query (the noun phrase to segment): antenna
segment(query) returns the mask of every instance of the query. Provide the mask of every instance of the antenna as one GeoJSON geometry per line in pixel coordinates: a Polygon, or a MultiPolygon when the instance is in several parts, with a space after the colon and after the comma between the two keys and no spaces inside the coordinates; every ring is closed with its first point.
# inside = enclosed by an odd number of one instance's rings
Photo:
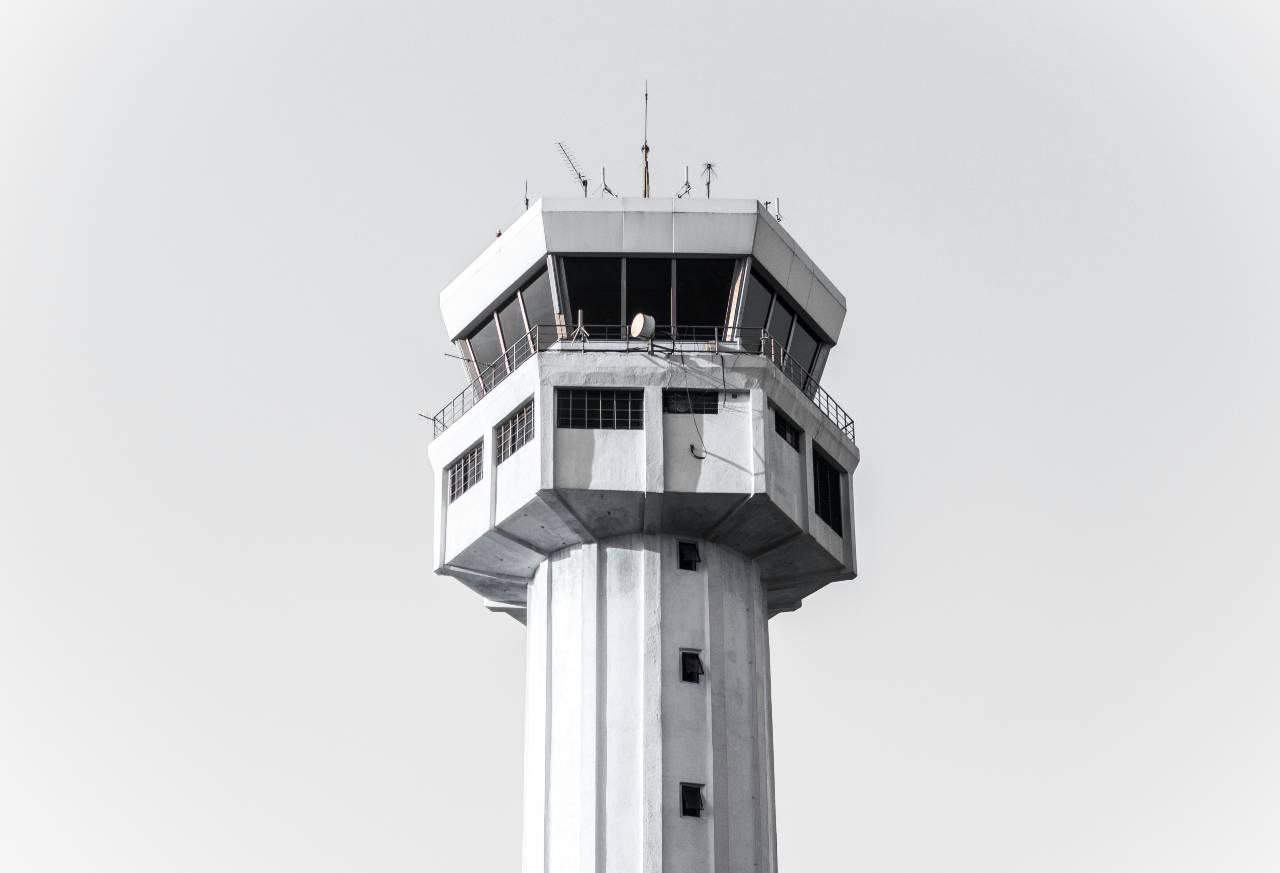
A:
{"type": "Polygon", "coordinates": [[[702,176],[706,181],[706,195],[709,199],[711,195],[711,181],[718,176],[715,166],[712,162],[704,162],[703,167],[702,176]]]}
{"type": "Polygon", "coordinates": [[[588,188],[589,180],[580,170],[567,144],[561,141],[557,141],[556,144],[568,169],[582,187],[584,198],[588,193],[588,188]]]}
{"type": "Polygon", "coordinates": [[[678,199],[682,198],[691,192],[691,187],[689,179],[689,169],[686,165],[685,172],[685,179],[683,185],[679,190],[675,196],[678,199]]]}
{"type": "Polygon", "coordinates": [[[644,94],[644,139],[642,147],[643,163],[643,197],[648,198],[650,193],[649,174],[649,146],[647,140],[647,121],[649,97],[646,79],[644,94]]]}
{"type": "Polygon", "coordinates": [[[530,203],[528,193],[528,183],[525,179],[524,188],[524,201],[525,209],[528,210],[530,203]]]}
{"type": "Polygon", "coordinates": [[[778,197],[775,204],[775,218],[779,223],[783,222],[780,205],[780,197],[778,197]]]}
{"type": "Polygon", "coordinates": [[[603,165],[601,168],[601,178],[602,182],[600,191],[602,195],[607,194],[616,197],[616,195],[607,184],[606,175],[606,169],[603,165]]]}

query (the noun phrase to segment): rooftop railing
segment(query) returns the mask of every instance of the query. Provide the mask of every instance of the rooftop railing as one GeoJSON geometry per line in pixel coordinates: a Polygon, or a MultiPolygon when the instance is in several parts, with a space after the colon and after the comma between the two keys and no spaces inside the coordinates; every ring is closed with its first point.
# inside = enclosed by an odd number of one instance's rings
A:
{"type": "Polygon", "coordinates": [[[631,338],[622,325],[586,325],[575,329],[549,325],[535,325],[492,363],[480,370],[479,375],[432,417],[435,435],[439,435],[527,360],[543,352],[572,353],[651,351],[684,354],[748,354],[769,358],[786,378],[798,387],[814,404],[851,442],[855,441],[854,420],[818,383],[817,379],[786,352],[783,345],[762,328],[742,328],[718,326],[657,326],[652,339],[631,338]]]}

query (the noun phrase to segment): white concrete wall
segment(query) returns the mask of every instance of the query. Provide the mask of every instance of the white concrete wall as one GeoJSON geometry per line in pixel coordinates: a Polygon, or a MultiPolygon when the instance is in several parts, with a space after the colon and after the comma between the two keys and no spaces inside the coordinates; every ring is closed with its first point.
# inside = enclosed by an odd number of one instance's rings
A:
{"type": "Polygon", "coordinates": [[[640,430],[585,430],[557,428],[554,437],[555,486],[561,488],[588,488],[600,490],[645,491],[645,433],[640,430]]]}
{"type": "Polygon", "coordinates": [[[674,537],[636,534],[567,549],[553,556],[536,575],[529,596],[524,873],[656,873],[660,871],[775,871],[767,623],[763,589],[751,561],[714,544],[700,543],[704,564],[696,571],[679,570],[674,537]],[[703,783],[706,808],[700,819],[680,816],[679,783],[703,783]],[[700,684],[681,682],[678,665],[681,649],[699,649],[707,672],[700,684]]]}
{"type": "Polygon", "coordinates": [[[664,461],[664,487],[666,491],[749,494],[753,490],[751,406],[749,390],[722,392],[720,410],[714,415],[663,414],[663,440],[667,449],[664,461]],[[705,457],[700,460],[688,448],[693,444],[705,457]]]}

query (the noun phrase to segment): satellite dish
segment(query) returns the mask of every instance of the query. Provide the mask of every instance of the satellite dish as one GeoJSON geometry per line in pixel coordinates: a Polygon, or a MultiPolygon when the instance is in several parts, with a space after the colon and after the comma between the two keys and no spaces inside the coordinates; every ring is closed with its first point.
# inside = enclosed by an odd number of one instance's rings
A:
{"type": "Polygon", "coordinates": [[[654,336],[655,330],[655,320],[652,316],[642,313],[637,313],[632,320],[630,326],[630,336],[633,338],[650,339],[654,336]]]}

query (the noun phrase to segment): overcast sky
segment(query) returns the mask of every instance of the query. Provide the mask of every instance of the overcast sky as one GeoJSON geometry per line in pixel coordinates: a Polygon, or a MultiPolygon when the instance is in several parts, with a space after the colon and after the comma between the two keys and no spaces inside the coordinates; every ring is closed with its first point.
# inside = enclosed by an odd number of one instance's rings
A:
{"type": "Polygon", "coordinates": [[[829,587],[771,623],[780,860],[783,871],[1269,871],[1280,867],[1280,462],[1277,457],[1280,308],[1280,12],[1265,2],[904,2],[562,5],[539,3],[7,3],[0,10],[0,863],[4,871],[517,871],[519,864],[524,629],[431,568],[430,426],[422,420],[464,385],[438,316],[438,292],[523,208],[522,197],[574,195],[552,143],[567,140],[594,178],[604,163],[615,191],[638,193],[643,80],[650,80],[654,193],[674,194],[687,163],[718,162],[716,195],[781,200],[785,226],[848,298],[848,319],[823,384],[856,417],[863,462],[855,477],[861,579],[829,587]]]}

